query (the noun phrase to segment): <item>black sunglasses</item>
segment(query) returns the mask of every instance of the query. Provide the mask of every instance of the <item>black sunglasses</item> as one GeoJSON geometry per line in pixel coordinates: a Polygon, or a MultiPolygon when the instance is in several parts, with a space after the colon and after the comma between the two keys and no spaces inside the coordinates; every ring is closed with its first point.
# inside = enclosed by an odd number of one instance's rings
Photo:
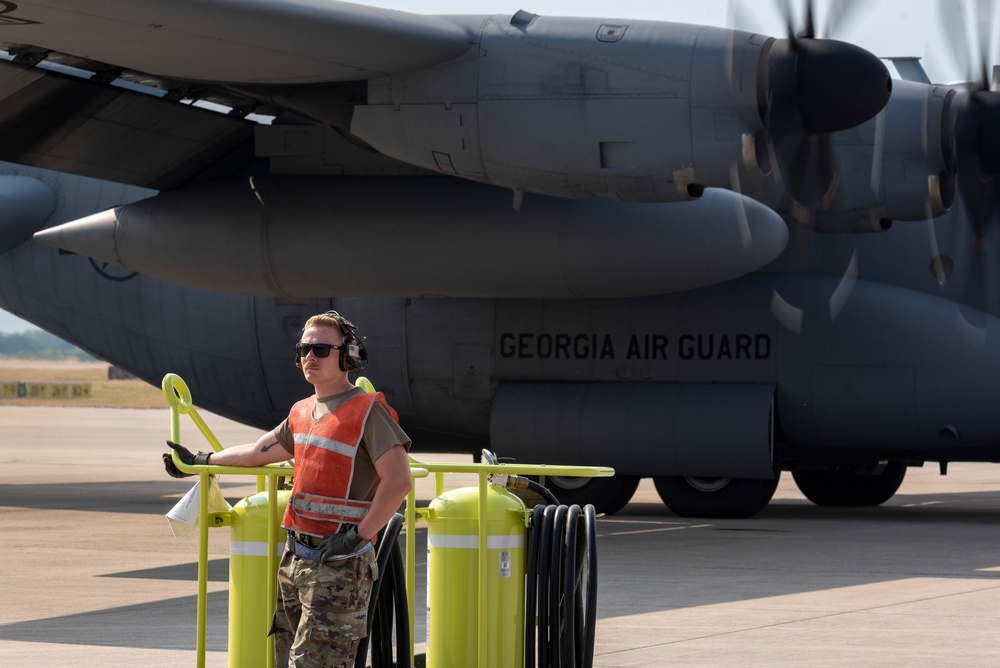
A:
{"type": "Polygon", "coordinates": [[[343,346],[319,343],[310,344],[304,343],[298,343],[295,347],[296,353],[299,358],[307,356],[311,351],[319,358],[325,358],[329,356],[331,349],[336,350],[340,350],[343,346]]]}

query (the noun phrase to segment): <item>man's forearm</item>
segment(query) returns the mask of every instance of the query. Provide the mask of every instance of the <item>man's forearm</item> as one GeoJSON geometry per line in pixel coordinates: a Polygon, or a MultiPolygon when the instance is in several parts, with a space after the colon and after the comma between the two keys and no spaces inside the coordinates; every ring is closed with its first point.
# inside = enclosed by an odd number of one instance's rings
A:
{"type": "Polygon", "coordinates": [[[410,488],[409,478],[404,490],[395,485],[395,490],[388,485],[382,483],[373,499],[371,507],[366,515],[358,525],[357,532],[362,538],[369,539],[384,527],[396,512],[406,498],[410,488]]]}
{"type": "Polygon", "coordinates": [[[369,511],[358,525],[357,532],[360,537],[368,539],[372,537],[385,526],[406,498],[412,486],[408,460],[404,448],[397,446],[376,462],[376,468],[379,472],[381,480],[374,496],[369,511]]]}
{"type": "Polygon", "coordinates": [[[248,467],[259,466],[280,462],[292,458],[289,454],[271,433],[265,435],[255,443],[238,445],[212,454],[211,465],[230,466],[244,466],[248,467]]]}

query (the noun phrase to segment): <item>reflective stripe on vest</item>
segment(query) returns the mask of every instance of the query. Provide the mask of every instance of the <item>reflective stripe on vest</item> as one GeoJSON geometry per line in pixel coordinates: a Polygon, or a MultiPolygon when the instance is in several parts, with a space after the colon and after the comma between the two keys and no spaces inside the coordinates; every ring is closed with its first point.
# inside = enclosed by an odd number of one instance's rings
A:
{"type": "Polygon", "coordinates": [[[315,397],[297,402],[290,412],[289,421],[294,441],[295,473],[291,500],[286,510],[282,525],[286,529],[318,536],[324,536],[338,531],[342,522],[356,524],[363,518],[371,502],[348,499],[353,478],[355,457],[362,438],[365,424],[376,399],[382,399],[374,394],[361,394],[352,398],[319,420],[312,419],[315,397]]]}
{"type": "Polygon", "coordinates": [[[346,499],[331,498],[303,493],[299,493],[292,496],[291,501],[295,512],[298,516],[319,521],[332,522],[347,522],[355,525],[364,517],[371,505],[371,502],[346,499]]]}

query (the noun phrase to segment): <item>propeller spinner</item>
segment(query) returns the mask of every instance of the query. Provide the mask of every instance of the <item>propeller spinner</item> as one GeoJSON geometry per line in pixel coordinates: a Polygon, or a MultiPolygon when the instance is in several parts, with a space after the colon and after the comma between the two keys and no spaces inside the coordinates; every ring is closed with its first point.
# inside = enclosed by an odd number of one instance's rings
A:
{"type": "MultiPolygon", "coordinates": [[[[812,209],[825,206],[837,184],[836,168],[832,155],[829,134],[857,126],[876,116],[887,105],[892,89],[892,81],[887,69],[880,59],[860,47],[841,41],[817,37],[812,3],[807,3],[804,29],[796,31],[788,0],[777,3],[786,21],[789,37],[769,43],[758,70],[758,91],[760,116],[782,179],[791,199],[812,209]]],[[[831,3],[826,23],[828,31],[843,24],[855,4],[849,1],[831,3]]]]}

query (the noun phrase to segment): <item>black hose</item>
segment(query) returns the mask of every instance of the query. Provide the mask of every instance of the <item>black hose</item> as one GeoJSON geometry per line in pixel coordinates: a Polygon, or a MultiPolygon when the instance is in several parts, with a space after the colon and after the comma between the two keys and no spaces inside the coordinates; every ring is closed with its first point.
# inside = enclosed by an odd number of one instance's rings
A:
{"type": "Polygon", "coordinates": [[[405,570],[402,551],[398,543],[398,537],[405,518],[397,512],[390,520],[379,536],[377,562],[379,576],[373,586],[368,611],[368,633],[361,641],[355,661],[355,668],[364,668],[367,664],[369,645],[371,649],[371,668],[389,668],[395,666],[410,668],[410,652],[409,621],[406,597],[405,570]],[[398,662],[393,662],[392,632],[395,625],[398,662]]]}
{"type": "Polygon", "coordinates": [[[585,631],[581,648],[581,654],[584,658],[583,668],[592,668],[595,644],[597,599],[597,573],[596,510],[594,506],[589,504],[584,507],[584,534],[586,561],[581,558],[581,564],[586,570],[586,577],[581,579],[586,587],[586,596],[584,613],[581,622],[585,631]]]}
{"type": "Polygon", "coordinates": [[[539,483],[529,478],[526,478],[528,485],[528,489],[535,492],[544,498],[549,504],[558,506],[560,503],[559,501],[550,490],[539,483]]]}
{"type": "MultiPolygon", "coordinates": [[[[525,667],[529,668],[534,665],[536,632],[537,588],[540,537],[542,532],[529,530],[527,540],[526,581],[524,640],[524,649],[525,657],[531,657],[531,662],[525,661],[525,667]]],[[[546,506],[538,505],[533,508],[529,527],[540,527],[546,506]]]]}
{"type": "MultiPolygon", "coordinates": [[[[539,535],[539,551],[537,555],[537,567],[536,580],[528,583],[529,590],[526,596],[537,597],[537,652],[541,662],[544,657],[545,664],[541,665],[547,665],[549,657],[549,608],[550,602],[547,584],[550,580],[552,531],[552,523],[556,506],[549,505],[543,509],[542,519],[539,535]]],[[[534,656],[531,664],[526,663],[526,667],[533,666],[534,656]]]]}
{"type": "Polygon", "coordinates": [[[591,668],[593,664],[597,593],[596,536],[596,511],[592,505],[580,506],[549,505],[535,507],[532,513],[528,536],[525,603],[525,668],[591,668]]]}
{"type": "Polygon", "coordinates": [[[554,668],[562,668],[561,637],[563,611],[562,602],[565,592],[562,585],[562,574],[564,566],[565,543],[562,538],[565,530],[567,512],[568,508],[564,506],[555,506],[553,518],[551,551],[550,552],[549,585],[545,590],[549,598],[549,610],[548,643],[549,661],[548,665],[554,668]]]}
{"type": "Polygon", "coordinates": [[[560,651],[560,665],[569,666],[576,666],[576,626],[577,598],[575,594],[577,590],[577,531],[578,521],[575,519],[581,517],[581,506],[573,504],[566,510],[565,530],[564,535],[563,582],[561,599],[562,631],[561,641],[558,646],[560,651]]]}
{"type": "Polygon", "coordinates": [[[395,623],[397,631],[396,641],[397,653],[404,652],[405,655],[397,660],[397,668],[410,668],[410,653],[411,645],[409,607],[407,596],[405,559],[402,552],[397,545],[393,553],[395,556],[390,560],[392,582],[396,583],[393,589],[395,596],[395,623]]]}

